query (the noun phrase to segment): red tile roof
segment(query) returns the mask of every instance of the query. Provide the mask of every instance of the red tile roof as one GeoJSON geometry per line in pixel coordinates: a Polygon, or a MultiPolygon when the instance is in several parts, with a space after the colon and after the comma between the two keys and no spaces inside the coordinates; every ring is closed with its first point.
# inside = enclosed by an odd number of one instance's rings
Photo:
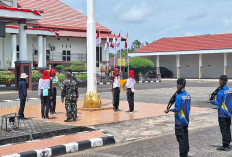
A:
{"type": "Polygon", "coordinates": [[[206,35],[192,36],[180,37],[166,38],[162,38],[154,42],[135,51],[135,53],[146,52],[159,52],[178,51],[198,50],[204,50],[223,49],[228,49],[232,48],[232,34],[216,34],[212,35],[206,35]]]}
{"type": "MultiPolygon", "coordinates": [[[[30,23],[32,25],[43,27],[57,29],[62,30],[60,29],[71,30],[86,31],[86,23],[87,17],[83,14],[65,4],[58,0],[18,0],[18,7],[21,8],[26,8],[30,9],[43,10],[44,12],[44,18],[45,19],[30,23]]],[[[102,32],[104,31],[106,32],[111,31],[98,23],[96,24],[97,30],[99,27],[102,32]]]]}

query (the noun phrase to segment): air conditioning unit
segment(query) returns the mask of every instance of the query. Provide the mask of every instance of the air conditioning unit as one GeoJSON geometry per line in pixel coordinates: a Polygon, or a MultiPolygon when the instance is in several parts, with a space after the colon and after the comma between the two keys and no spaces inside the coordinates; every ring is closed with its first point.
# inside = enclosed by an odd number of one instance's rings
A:
{"type": "Polygon", "coordinates": [[[55,51],[56,49],[56,47],[55,46],[51,46],[51,51],[55,51]]]}

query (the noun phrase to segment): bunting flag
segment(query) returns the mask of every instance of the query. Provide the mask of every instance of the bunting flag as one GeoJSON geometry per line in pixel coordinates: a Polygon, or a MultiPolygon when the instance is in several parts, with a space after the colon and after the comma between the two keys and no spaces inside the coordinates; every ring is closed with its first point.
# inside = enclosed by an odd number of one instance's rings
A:
{"type": "Polygon", "coordinates": [[[96,46],[100,45],[101,43],[101,37],[99,32],[98,31],[96,38],[96,46]]]}
{"type": "Polygon", "coordinates": [[[121,41],[121,36],[120,32],[117,38],[116,45],[118,47],[120,47],[121,41]]]}
{"type": "Polygon", "coordinates": [[[107,36],[107,41],[106,39],[104,50],[108,50],[106,49],[109,48],[109,33],[107,36]]]}
{"type": "Polygon", "coordinates": [[[113,41],[112,41],[110,46],[111,48],[115,48],[115,33],[114,36],[113,41]]]}
{"type": "Polygon", "coordinates": [[[129,48],[128,47],[128,43],[127,42],[128,38],[128,34],[127,32],[125,43],[125,49],[129,48]]]}

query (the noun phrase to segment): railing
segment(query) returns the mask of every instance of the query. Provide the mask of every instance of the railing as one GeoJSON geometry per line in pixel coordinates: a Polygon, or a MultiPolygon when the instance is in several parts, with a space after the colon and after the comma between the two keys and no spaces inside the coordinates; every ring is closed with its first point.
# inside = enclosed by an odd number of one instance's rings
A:
{"type": "MultiPolygon", "coordinates": [[[[62,54],[62,53],[55,52],[51,52],[51,54],[49,55],[47,55],[47,61],[63,61],[62,54]]],[[[87,61],[87,56],[86,54],[72,53],[70,57],[71,61],[87,61]]],[[[38,61],[38,55],[34,55],[33,58],[34,61],[38,61]]]]}

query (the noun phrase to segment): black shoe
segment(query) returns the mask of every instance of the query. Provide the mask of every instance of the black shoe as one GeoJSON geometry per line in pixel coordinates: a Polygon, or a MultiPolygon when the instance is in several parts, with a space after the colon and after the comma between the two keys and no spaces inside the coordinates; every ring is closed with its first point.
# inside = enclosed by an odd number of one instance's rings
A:
{"type": "Polygon", "coordinates": [[[27,120],[27,118],[23,117],[18,117],[18,119],[23,120],[27,120]]]}
{"type": "Polygon", "coordinates": [[[73,118],[73,121],[76,122],[77,120],[77,118],[73,118]]]}
{"type": "Polygon", "coordinates": [[[45,117],[45,119],[51,119],[49,117],[45,117]]]}
{"type": "Polygon", "coordinates": [[[227,147],[225,147],[221,146],[217,148],[217,150],[222,151],[230,151],[231,150],[229,146],[227,147]]]}
{"type": "Polygon", "coordinates": [[[65,122],[71,122],[71,119],[67,119],[65,120],[63,121],[65,122]]]}

